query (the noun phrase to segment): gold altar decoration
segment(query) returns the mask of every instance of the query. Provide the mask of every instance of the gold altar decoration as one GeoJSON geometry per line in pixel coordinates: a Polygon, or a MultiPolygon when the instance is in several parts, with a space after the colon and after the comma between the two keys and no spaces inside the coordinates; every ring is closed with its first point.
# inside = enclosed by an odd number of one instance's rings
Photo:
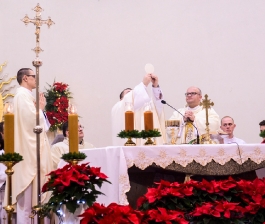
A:
{"type": "Polygon", "coordinates": [[[33,219],[36,214],[38,217],[38,223],[42,223],[43,221],[43,217],[41,217],[41,196],[40,175],[40,135],[39,135],[42,131],[42,129],[39,124],[40,124],[39,113],[39,67],[42,66],[42,62],[39,58],[39,53],[44,50],[42,50],[40,46],[40,29],[43,24],[47,24],[49,29],[51,25],[55,24],[51,19],[49,16],[47,20],[43,20],[41,16],[41,12],[44,11],[38,3],[37,6],[32,10],[36,12],[36,15],[34,19],[30,19],[27,14],[22,20],[26,26],[30,23],[34,24],[36,28],[35,32],[36,38],[36,47],[32,50],[34,51],[36,55],[36,59],[32,62],[33,65],[36,69],[36,126],[33,131],[36,135],[36,144],[37,166],[37,179],[38,187],[37,191],[38,205],[34,206],[32,209],[32,213],[29,218],[33,219]]]}
{"type": "Polygon", "coordinates": [[[208,118],[208,109],[212,108],[210,107],[215,105],[214,104],[212,101],[211,103],[209,98],[208,100],[208,96],[206,93],[205,97],[200,104],[206,112],[206,133],[203,141],[201,141],[201,144],[215,144],[215,142],[211,140],[210,135],[209,123],[208,118]]]}
{"type": "Polygon", "coordinates": [[[7,65],[7,62],[4,62],[4,63],[0,65],[0,73],[3,69],[3,67],[7,65]]]}
{"type": "MultiPolygon", "coordinates": [[[[3,108],[7,98],[10,97],[14,97],[14,94],[13,94],[9,92],[13,87],[14,89],[15,85],[10,85],[7,87],[5,87],[13,81],[11,80],[15,80],[16,78],[16,76],[9,78],[7,81],[5,80],[8,75],[6,74],[1,74],[0,77],[0,123],[3,119],[3,108]]],[[[4,70],[3,69],[7,64],[6,60],[5,62],[0,65],[0,72],[4,70]]]]}
{"type": "Polygon", "coordinates": [[[128,139],[124,145],[125,146],[136,146],[136,143],[133,142],[131,137],[128,137],[128,139]]]}
{"type": "Polygon", "coordinates": [[[167,134],[167,144],[175,145],[177,141],[177,137],[178,131],[177,127],[178,129],[180,122],[179,120],[167,120],[165,121],[165,125],[167,132],[166,130],[167,134]],[[169,140],[168,136],[169,134],[170,138],[169,140]]]}
{"type": "Polygon", "coordinates": [[[144,145],[150,145],[148,146],[153,145],[154,145],[154,143],[151,138],[152,137],[148,137],[146,143],[145,141],[144,145]]]}

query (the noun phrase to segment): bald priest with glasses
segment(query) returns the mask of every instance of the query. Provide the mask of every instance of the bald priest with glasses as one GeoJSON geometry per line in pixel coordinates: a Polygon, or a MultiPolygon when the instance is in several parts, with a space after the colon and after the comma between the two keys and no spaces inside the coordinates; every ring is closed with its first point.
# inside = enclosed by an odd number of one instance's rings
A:
{"type": "MultiPolygon", "coordinates": [[[[179,112],[185,116],[183,118],[176,110],[170,118],[170,120],[180,120],[180,127],[179,132],[177,138],[177,144],[183,144],[188,143],[193,140],[197,138],[197,132],[194,126],[197,128],[200,136],[206,133],[206,112],[200,104],[202,98],[202,94],[201,90],[197,87],[192,86],[188,88],[185,94],[186,100],[187,105],[183,108],[179,109],[179,112]]],[[[209,127],[211,132],[214,132],[218,130],[220,126],[220,119],[218,115],[213,108],[208,109],[208,113],[209,127]]]]}

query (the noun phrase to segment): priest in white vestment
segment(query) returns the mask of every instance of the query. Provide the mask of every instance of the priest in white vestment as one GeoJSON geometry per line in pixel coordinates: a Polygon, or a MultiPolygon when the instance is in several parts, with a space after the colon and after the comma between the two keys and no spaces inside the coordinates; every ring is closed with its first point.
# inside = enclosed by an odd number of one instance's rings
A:
{"type": "Polygon", "coordinates": [[[233,132],[236,126],[236,125],[233,118],[229,116],[226,116],[221,119],[221,125],[220,127],[225,133],[226,131],[227,135],[223,135],[222,137],[224,141],[224,144],[230,144],[234,143],[239,144],[245,144],[247,143],[243,140],[235,137],[233,132]]]}
{"type": "MultiPolygon", "coordinates": [[[[68,122],[65,122],[62,127],[63,131],[64,140],[53,145],[52,145],[51,149],[53,164],[53,168],[54,170],[58,168],[58,165],[63,154],[69,153],[69,139],[68,122]]],[[[90,143],[84,141],[84,136],[83,125],[82,127],[79,123],[78,125],[78,129],[79,145],[79,150],[81,149],[85,149],[94,148],[94,146],[90,143]]]]}
{"type": "MultiPolygon", "coordinates": [[[[30,69],[25,68],[19,70],[17,74],[17,80],[20,86],[17,90],[13,101],[14,105],[15,151],[16,152],[23,156],[23,160],[14,166],[14,173],[12,177],[12,204],[16,204],[17,216],[17,224],[22,224],[31,223],[29,216],[33,206],[38,205],[37,188],[37,169],[36,146],[36,135],[33,131],[33,129],[36,125],[36,113],[35,100],[32,94],[32,89],[36,89],[35,73],[30,69]]],[[[48,179],[46,176],[52,169],[52,161],[50,148],[48,139],[46,135],[48,128],[43,111],[46,104],[46,100],[43,94],[40,94],[39,114],[40,116],[40,126],[44,129],[40,135],[40,180],[41,188],[48,179]]],[[[47,193],[42,194],[41,201],[48,200],[47,193]]],[[[33,223],[37,223],[37,218],[36,216],[33,223]]]]}
{"type": "MultiPolygon", "coordinates": [[[[143,81],[132,89],[128,88],[123,91],[120,96],[120,101],[116,103],[113,107],[111,112],[112,122],[112,144],[115,146],[123,146],[127,139],[122,139],[116,136],[120,131],[125,129],[125,103],[131,102],[134,108],[134,129],[139,131],[144,130],[144,107],[146,103],[151,103],[152,107],[153,114],[154,128],[156,128],[160,131],[162,136],[156,139],[156,144],[161,144],[165,143],[165,131],[164,118],[163,105],[161,102],[163,95],[158,83],[158,77],[153,74],[146,74],[143,79],[143,81]],[[152,87],[153,97],[150,97],[148,93],[147,88],[150,83],[152,83],[152,87]]],[[[146,140],[138,139],[136,141],[136,145],[143,145],[146,140]]]]}
{"type": "MultiPolygon", "coordinates": [[[[202,98],[202,94],[200,89],[196,87],[189,87],[185,93],[186,99],[186,103],[187,103],[186,107],[177,110],[182,114],[179,114],[176,110],[170,118],[170,120],[180,120],[180,125],[178,133],[177,138],[176,144],[183,144],[188,143],[193,140],[197,138],[197,132],[194,126],[198,129],[198,134],[200,136],[206,133],[206,112],[200,104],[202,98]]],[[[217,132],[220,126],[220,120],[218,115],[212,107],[208,111],[208,116],[209,126],[210,132],[214,133],[217,132]]]]}

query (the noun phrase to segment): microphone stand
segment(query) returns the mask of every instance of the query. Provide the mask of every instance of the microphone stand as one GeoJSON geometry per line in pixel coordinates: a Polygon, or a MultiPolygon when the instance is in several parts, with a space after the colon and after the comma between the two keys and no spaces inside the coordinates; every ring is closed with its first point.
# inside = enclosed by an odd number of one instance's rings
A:
{"type": "MultiPolygon", "coordinates": [[[[196,144],[200,144],[199,135],[197,127],[193,124],[189,118],[188,117],[188,121],[190,121],[192,125],[196,130],[197,136],[196,140],[196,144]]],[[[161,99],[161,103],[164,104],[168,105],[170,107],[174,110],[178,112],[183,118],[184,121],[185,117],[181,112],[180,112],[176,109],[167,103],[166,101],[162,100],[161,99]]]]}

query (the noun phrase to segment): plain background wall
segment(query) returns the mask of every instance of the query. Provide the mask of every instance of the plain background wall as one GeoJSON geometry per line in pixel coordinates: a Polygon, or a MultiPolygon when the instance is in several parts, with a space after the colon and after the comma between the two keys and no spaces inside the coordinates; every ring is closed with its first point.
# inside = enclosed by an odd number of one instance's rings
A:
{"type": "MultiPolygon", "coordinates": [[[[49,15],[55,23],[49,30],[45,24],[41,27],[40,46],[44,51],[40,55],[44,65],[40,68],[40,90],[44,91],[47,83],[52,84],[54,80],[68,83],[80,116],[82,123],[85,127],[85,139],[98,147],[111,145],[110,124],[110,112],[112,107],[118,100],[119,93],[126,87],[133,87],[141,81],[145,73],[144,69],[145,63],[152,63],[159,78],[165,99],[176,108],[184,107],[185,103],[184,93],[188,87],[194,85],[200,87],[204,94],[208,94],[210,99],[215,103],[215,109],[221,117],[229,115],[234,118],[237,125],[235,135],[249,143],[261,142],[258,123],[265,118],[264,76],[265,70],[265,1],[261,0],[199,0],[92,0],[25,0],[21,1],[11,0],[0,0],[0,64],[9,61],[2,73],[14,76],[21,67],[32,67],[32,61],[35,57],[35,53],[31,51],[35,46],[35,27],[32,23],[26,27],[21,20],[27,13],[31,19],[35,16],[35,12],[31,10],[39,3],[43,7],[42,18],[47,19],[49,15]]],[[[170,117],[172,113],[171,109],[165,107],[166,118],[170,117]]]]}

